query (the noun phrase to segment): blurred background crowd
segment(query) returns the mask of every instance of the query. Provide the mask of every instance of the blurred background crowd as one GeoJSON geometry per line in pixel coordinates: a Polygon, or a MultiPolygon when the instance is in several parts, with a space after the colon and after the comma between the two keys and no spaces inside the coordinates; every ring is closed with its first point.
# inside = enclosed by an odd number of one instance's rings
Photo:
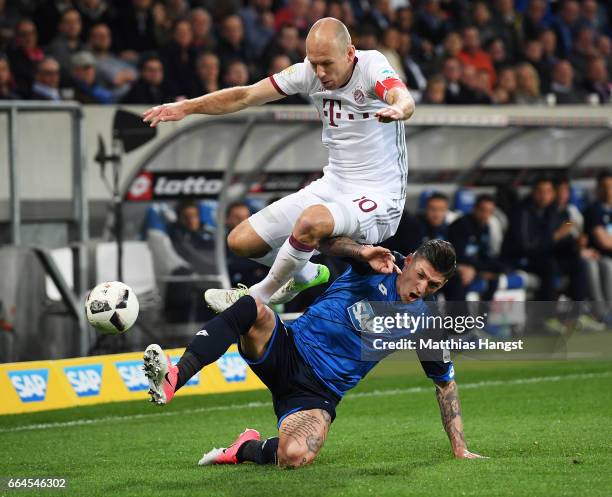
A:
{"type": "MultiPolygon", "coordinates": [[[[305,53],[304,40],[310,26],[323,16],[333,16],[346,23],[358,50],[378,49],[384,54],[420,102],[430,104],[529,104],[610,103],[612,58],[612,6],[605,0],[191,0],[0,0],[0,99],[76,100],[82,103],[125,103],[156,104],[193,97],[227,87],[248,84],[303,60],[305,53]]],[[[298,95],[280,103],[306,103],[298,95]]]]}

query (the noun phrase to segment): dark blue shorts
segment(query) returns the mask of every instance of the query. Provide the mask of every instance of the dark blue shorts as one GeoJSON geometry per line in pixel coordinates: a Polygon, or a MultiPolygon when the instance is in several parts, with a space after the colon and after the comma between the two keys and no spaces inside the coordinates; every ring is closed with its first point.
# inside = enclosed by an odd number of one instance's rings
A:
{"type": "Polygon", "coordinates": [[[341,399],[318,379],[309,365],[305,363],[295,345],[291,328],[286,326],[276,315],[276,325],[271,338],[267,345],[263,357],[258,361],[253,362],[246,358],[238,343],[239,352],[254,372],[272,393],[273,403],[279,426],[287,415],[300,411],[314,409],[323,409],[330,414],[332,422],[335,418],[337,405],[341,399]]]}

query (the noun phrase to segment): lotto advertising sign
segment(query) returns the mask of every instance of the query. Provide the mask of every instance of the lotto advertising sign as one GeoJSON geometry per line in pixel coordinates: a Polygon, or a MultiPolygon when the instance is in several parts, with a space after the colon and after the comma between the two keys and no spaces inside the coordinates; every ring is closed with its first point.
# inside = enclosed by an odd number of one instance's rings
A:
{"type": "MultiPolygon", "coordinates": [[[[61,360],[0,364],[0,414],[11,414],[55,409],[103,403],[142,399],[148,399],[148,382],[143,371],[142,352],[61,360]]],[[[192,378],[176,395],[187,395],[232,392],[265,388],[240,356],[234,346],[214,364],[209,365],[192,378]]],[[[173,363],[177,363],[184,349],[173,349],[166,351],[173,363]]]]}
{"type": "Polygon", "coordinates": [[[189,198],[218,198],[223,188],[223,172],[216,171],[202,172],[193,172],[157,171],[153,172],[142,171],[134,178],[126,195],[127,201],[142,201],[189,198]]]}

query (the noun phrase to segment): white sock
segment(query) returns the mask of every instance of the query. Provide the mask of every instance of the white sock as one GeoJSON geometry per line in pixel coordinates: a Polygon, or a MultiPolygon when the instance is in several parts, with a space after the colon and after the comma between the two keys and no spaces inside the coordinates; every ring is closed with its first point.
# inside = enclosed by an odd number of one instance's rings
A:
{"type": "Polygon", "coordinates": [[[280,248],[267,276],[260,282],[252,286],[249,290],[250,295],[259,299],[266,304],[272,295],[296,273],[302,270],[313,254],[314,248],[301,243],[291,235],[280,248]]]}
{"type": "MultiPolygon", "coordinates": [[[[308,261],[301,270],[293,274],[295,280],[300,283],[305,283],[315,278],[318,273],[318,265],[309,261],[308,261]]],[[[250,259],[262,264],[271,267],[273,264],[279,252],[280,248],[270,250],[267,254],[259,258],[252,258],[250,259]]]]}

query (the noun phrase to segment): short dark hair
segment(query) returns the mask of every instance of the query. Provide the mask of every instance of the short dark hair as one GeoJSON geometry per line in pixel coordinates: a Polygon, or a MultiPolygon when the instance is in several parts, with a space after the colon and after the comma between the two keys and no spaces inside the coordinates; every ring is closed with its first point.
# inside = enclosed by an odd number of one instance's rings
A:
{"type": "Polygon", "coordinates": [[[437,272],[443,275],[445,279],[449,279],[454,273],[456,269],[456,253],[452,244],[448,241],[437,239],[431,239],[421,244],[413,254],[415,258],[421,257],[427,260],[437,272]]]}
{"type": "Polygon", "coordinates": [[[449,203],[449,197],[446,195],[442,193],[438,192],[433,192],[432,194],[427,197],[425,205],[428,205],[430,201],[435,200],[443,200],[449,203]]]}
{"type": "Polygon", "coordinates": [[[495,203],[495,199],[492,195],[484,193],[478,195],[475,200],[474,207],[480,206],[479,205],[483,202],[490,202],[495,203]]]}
{"type": "Polygon", "coordinates": [[[612,169],[608,169],[610,170],[604,170],[597,174],[597,185],[601,185],[605,180],[611,177],[612,177],[612,169]]]}
{"type": "Polygon", "coordinates": [[[199,207],[197,202],[194,200],[184,200],[180,202],[177,205],[175,210],[178,217],[182,214],[182,212],[186,210],[186,209],[193,208],[197,209],[199,212],[199,207]]]}
{"type": "Polygon", "coordinates": [[[234,201],[229,204],[226,209],[226,215],[230,215],[228,214],[234,209],[240,207],[245,207],[250,212],[251,210],[245,201],[234,201]]]}

